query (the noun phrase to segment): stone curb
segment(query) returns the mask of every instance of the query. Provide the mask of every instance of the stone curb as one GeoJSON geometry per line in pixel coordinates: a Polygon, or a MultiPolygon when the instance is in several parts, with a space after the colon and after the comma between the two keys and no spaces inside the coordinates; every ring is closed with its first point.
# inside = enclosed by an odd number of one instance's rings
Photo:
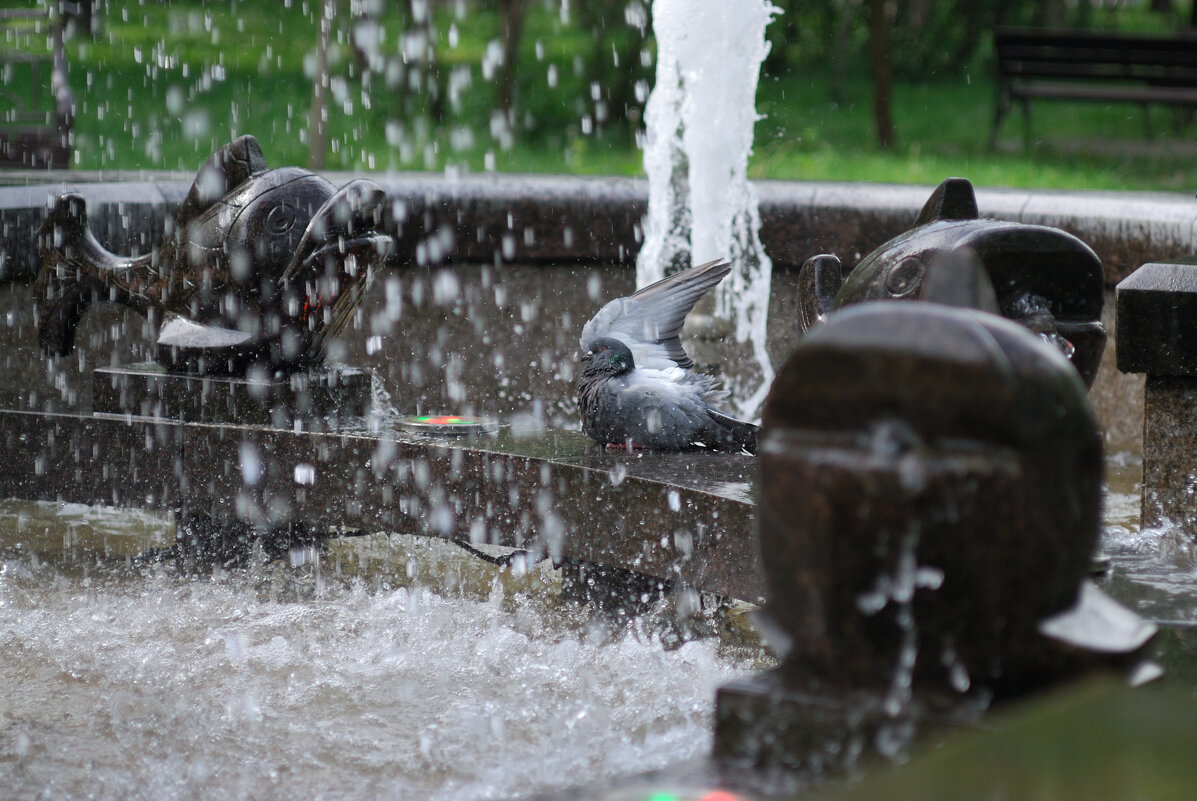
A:
{"type": "MultiPolygon", "coordinates": [[[[647,181],[638,178],[531,175],[471,175],[458,177],[413,173],[323,174],[337,186],[355,177],[370,177],[394,199],[387,223],[399,242],[395,257],[428,264],[450,259],[466,262],[552,263],[590,261],[632,265],[643,237],[641,223],[647,204],[647,181]]],[[[187,191],[194,176],[180,173],[40,173],[9,173],[0,189],[0,281],[32,276],[39,266],[32,236],[50,199],[63,192],[78,192],[88,199],[92,229],[102,244],[120,255],[144,252],[163,239],[175,209],[187,191]]],[[[1107,285],[1111,287],[1143,263],[1181,258],[1197,252],[1197,202],[1183,194],[1128,192],[1076,192],[983,188],[976,191],[981,216],[1058,227],[1074,234],[1094,248],[1105,266],[1107,285]]],[[[873,248],[908,229],[934,187],[863,183],[756,181],[765,249],[779,269],[793,268],[817,253],[836,253],[849,269],[873,248]]]]}

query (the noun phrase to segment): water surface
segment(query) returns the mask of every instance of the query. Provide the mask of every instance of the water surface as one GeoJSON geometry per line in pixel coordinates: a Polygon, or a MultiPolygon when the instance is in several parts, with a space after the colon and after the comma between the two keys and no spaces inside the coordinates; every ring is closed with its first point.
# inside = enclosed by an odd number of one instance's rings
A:
{"type": "Polygon", "coordinates": [[[188,574],[173,564],[139,564],[127,558],[149,543],[170,541],[170,521],[143,513],[67,505],[0,501],[0,782],[3,798],[202,798],[449,799],[502,798],[633,774],[707,753],[715,687],[766,663],[764,653],[711,637],[679,644],[658,616],[619,626],[561,598],[558,573],[544,564],[521,576],[497,570],[443,542],[383,535],[353,543],[353,553],[335,547],[317,562],[257,564],[249,569],[188,574]]]}

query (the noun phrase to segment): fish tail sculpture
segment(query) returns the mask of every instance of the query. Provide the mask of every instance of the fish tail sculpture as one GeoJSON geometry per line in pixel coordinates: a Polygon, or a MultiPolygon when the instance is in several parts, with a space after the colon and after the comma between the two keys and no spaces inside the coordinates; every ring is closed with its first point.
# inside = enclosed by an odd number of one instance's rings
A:
{"type": "Polygon", "coordinates": [[[49,354],[67,356],[73,349],[76,329],[85,311],[96,301],[120,302],[146,315],[152,305],[145,292],[142,277],[146,272],[145,258],[125,259],[109,252],[97,241],[88,226],[86,203],[81,195],[69,194],[58,197],[37,234],[37,246],[44,263],[37,282],[39,343],[49,354]]]}

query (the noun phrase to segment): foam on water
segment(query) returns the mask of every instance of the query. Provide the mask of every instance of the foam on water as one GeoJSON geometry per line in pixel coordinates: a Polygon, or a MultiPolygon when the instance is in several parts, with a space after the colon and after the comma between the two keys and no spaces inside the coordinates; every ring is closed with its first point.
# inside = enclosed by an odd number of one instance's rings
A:
{"type": "MultiPolygon", "coordinates": [[[[653,769],[707,753],[715,687],[753,666],[722,653],[717,640],[694,641],[670,651],[644,626],[619,629],[597,624],[582,610],[532,586],[549,580],[543,574],[526,576],[525,584],[475,573],[465,584],[490,583],[489,592],[464,589],[459,575],[455,594],[439,595],[424,586],[394,586],[378,570],[364,578],[338,578],[331,560],[324,565],[324,578],[281,564],[196,578],[166,566],[132,568],[88,558],[69,566],[38,558],[26,549],[0,551],[0,767],[7,797],[177,798],[312,797],[340,799],[402,797],[458,799],[507,797],[653,769]]],[[[482,571],[468,559],[435,551],[453,547],[436,543],[413,570],[482,571]]]]}
{"type": "Polygon", "coordinates": [[[1107,483],[1104,501],[1104,525],[1098,554],[1110,562],[1109,574],[1102,582],[1105,589],[1139,614],[1156,621],[1190,626],[1197,623],[1197,548],[1178,526],[1167,524],[1156,527],[1142,527],[1139,520],[1142,465],[1141,454],[1119,451],[1106,457],[1107,483]]]}

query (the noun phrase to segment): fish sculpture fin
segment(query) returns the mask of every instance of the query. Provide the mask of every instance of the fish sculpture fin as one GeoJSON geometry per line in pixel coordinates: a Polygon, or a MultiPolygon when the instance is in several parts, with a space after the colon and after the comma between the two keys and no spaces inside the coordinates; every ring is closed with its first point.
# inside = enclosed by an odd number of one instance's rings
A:
{"type": "Polygon", "coordinates": [[[915,227],[939,220],[971,220],[980,217],[973,186],[969,180],[962,178],[948,178],[937,187],[923,207],[915,222],[915,227]]]}
{"type": "Polygon", "coordinates": [[[976,309],[994,314],[1000,314],[1000,308],[991,279],[976,251],[968,247],[939,253],[931,262],[924,277],[919,296],[919,300],[966,308],[976,309]]]}
{"type": "Polygon", "coordinates": [[[268,166],[257,140],[251,135],[244,135],[216,151],[200,168],[194,181],[176,216],[176,221],[181,229],[228,193],[232,189],[249,180],[252,176],[267,170],[268,166]]]}
{"type": "Polygon", "coordinates": [[[805,334],[809,329],[821,322],[832,310],[835,298],[843,283],[844,278],[840,260],[835,255],[821,254],[807,259],[800,269],[798,278],[799,322],[799,335],[805,334]]]}
{"type": "Polygon", "coordinates": [[[46,352],[61,356],[69,354],[73,348],[76,329],[84,313],[93,302],[110,301],[126,305],[145,315],[147,306],[136,280],[137,267],[148,257],[125,259],[105,250],[89,229],[86,200],[79,194],[66,194],[56,198],[37,234],[37,247],[44,261],[37,280],[38,325],[39,342],[46,352]]]}

